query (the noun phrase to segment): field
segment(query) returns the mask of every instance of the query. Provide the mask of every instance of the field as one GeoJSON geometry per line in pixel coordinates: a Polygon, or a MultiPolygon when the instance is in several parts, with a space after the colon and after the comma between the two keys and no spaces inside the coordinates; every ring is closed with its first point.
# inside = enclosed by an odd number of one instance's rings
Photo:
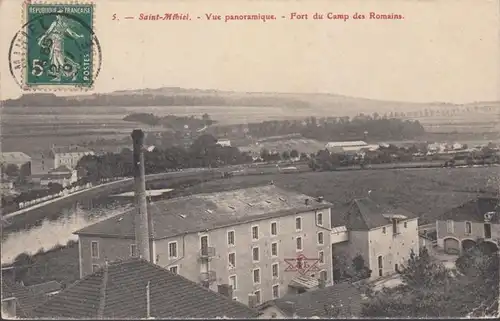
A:
{"type": "MultiPolygon", "coordinates": [[[[340,107],[320,107],[322,106],[296,108],[280,107],[210,106],[126,107],[87,107],[3,107],[1,117],[2,151],[21,151],[33,156],[44,150],[50,148],[52,144],[61,145],[74,144],[101,139],[120,139],[129,135],[132,129],[139,127],[143,128],[146,132],[161,131],[160,127],[152,127],[142,124],[123,121],[122,117],[135,112],[152,113],[158,116],[165,116],[169,114],[180,116],[200,116],[206,112],[221,125],[278,120],[303,118],[313,116],[319,117],[332,116],[353,116],[360,112],[371,113],[375,111],[382,113],[388,111],[382,107],[378,110],[360,106],[355,110],[346,110],[340,107]]],[[[493,112],[470,112],[446,117],[409,117],[419,120],[429,132],[467,132],[475,134],[472,139],[481,139],[481,132],[499,132],[498,115],[493,112]]],[[[411,108],[421,108],[417,106],[411,108]]]]}

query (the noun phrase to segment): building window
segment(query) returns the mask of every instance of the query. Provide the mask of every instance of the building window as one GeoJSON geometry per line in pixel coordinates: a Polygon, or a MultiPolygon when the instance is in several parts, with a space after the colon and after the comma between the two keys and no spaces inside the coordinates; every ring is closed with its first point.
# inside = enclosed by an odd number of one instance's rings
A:
{"type": "Polygon", "coordinates": [[[296,240],[296,249],[297,251],[301,251],[302,249],[302,237],[297,237],[296,240]]]}
{"type": "Polygon", "coordinates": [[[395,268],[395,272],[399,272],[398,266],[397,262],[394,267],[395,268]]]}
{"type": "Polygon", "coordinates": [[[206,235],[201,237],[200,238],[200,245],[202,253],[204,254],[208,253],[208,236],[206,235]]]}
{"type": "Polygon", "coordinates": [[[297,231],[300,231],[302,228],[302,222],[301,217],[297,217],[295,220],[296,228],[297,231]]]}
{"type": "Polygon", "coordinates": [[[327,271],[323,270],[320,272],[320,278],[321,280],[326,281],[328,279],[327,275],[327,271]]]}
{"type": "Polygon", "coordinates": [[[394,235],[398,234],[398,226],[397,222],[398,223],[396,219],[393,219],[392,222],[392,227],[393,233],[394,235]]]}
{"type": "Polygon", "coordinates": [[[229,277],[229,283],[232,287],[232,289],[233,291],[237,289],[237,279],[236,275],[233,275],[229,277]]]}
{"type": "Polygon", "coordinates": [[[273,263],[272,266],[272,275],[274,278],[278,278],[279,276],[279,264],[277,263],[273,263]]]}
{"type": "Polygon", "coordinates": [[[235,245],[235,232],[233,231],[229,231],[227,234],[227,236],[228,240],[227,238],[228,245],[235,245]]]}
{"type": "Polygon", "coordinates": [[[229,267],[231,269],[236,267],[235,262],[235,253],[229,253],[228,257],[229,267]]]}
{"type": "Polygon", "coordinates": [[[318,254],[319,258],[319,264],[324,264],[324,253],[323,251],[319,251],[319,256],[318,254]]]}
{"type": "Polygon", "coordinates": [[[172,242],[168,243],[169,254],[169,258],[177,258],[177,242],[172,242]]]}
{"type": "Polygon", "coordinates": [[[253,240],[257,240],[259,239],[259,235],[258,226],[253,226],[252,229],[252,238],[253,240]]]}
{"type": "Polygon", "coordinates": [[[260,269],[254,269],[253,272],[253,283],[255,284],[259,284],[260,282],[260,269]]]}
{"type": "Polygon", "coordinates": [[[273,299],[279,298],[279,285],[273,285],[272,290],[273,299]]]}
{"type": "Polygon", "coordinates": [[[484,226],[484,238],[488,239],[491,238],[491,224],[487,223],[485,223],[484,226]]]}
{"type": "Polygon", "coordinates": [[[169,268],[169,271],[175,274],[178,274],[178,266],[173,266],[169,268]]]}
{"type": "Polygon", "coordinates": [[[271,234],[272,236],[276,236],[278,234],[277,227],[277,222],[272,222],[271,225],[271,234]]]}
{"type": "Polygon", "coordinates": [[[386,227],[383,227],[382,229],[382,233],[385,234],[387,234],[386,227]]]}
{"type": "Polygon", "coordinates": [[[274,242],[276,243],[272,243],[271,246],[271,255],[274,256],[278,256],[278,243],[274,242]]]}
{"type": "Polygon", "coordinates": [[[322,226],[323,224],[323,217],[322,213],[317,213],[317,225],[322,226]]]}
{"type": "Polygon", "coordinates": [[[253,248],[252,249],[252,259],[254,262],[258,262],[259,260],[260,255],[259,251],[259,247],[255,247],[253,248]]]}
{"type": "Polygon", "coordinates": [[[93,273],[99,270],[99,265],[95,264],[92,264],[92,271],[93,273]]]}
{"type": "Polygon", "coordinates": [[[99,258],[99,249],[98,242],[96,241],[92,241],[91,244],[91,257],[94,258],[99,258]]]}
{"type": "Polygon", "coordinates": [[[259,290],[255,291],[254,293],[256,297],[256,303],[259,304],[261,303],[261,291],[259,290]]]}
{"type": "Polygon", "coordinates": [[[447,223],[447,232],[450,233],[454,233],[454,225],[452,220],[448,220],[447,223]]]}
{"type": "Polygon", "coordinates": [[[317,237],[317,241],[319,245],[323,245],[324,243],[323,236],[323,232],[318,232],[317,237]]]}
{"type": "Polygon", "coordinates": [[[130,247],[130,256],[132,257],[136,257],[137,255],[137,248],[136,244],[131,244],[130,247]]]}
{"type": "Polygon", "coordinates": [[[467,234],[471,234],[472,230],[471,232],[471,222],[466,222],[465,225],[465,231],[467,234]]]}
{"type": "Polygon", "coordinates": [[[379,276],[382,276],[383,274],[383,260],[382,256],[378,256],[378,262],[379,276]]]}
{"type": "Polygon", "coordinates": [[[404,222],[404,228],[407,228],[407,222],[404,222]]]}

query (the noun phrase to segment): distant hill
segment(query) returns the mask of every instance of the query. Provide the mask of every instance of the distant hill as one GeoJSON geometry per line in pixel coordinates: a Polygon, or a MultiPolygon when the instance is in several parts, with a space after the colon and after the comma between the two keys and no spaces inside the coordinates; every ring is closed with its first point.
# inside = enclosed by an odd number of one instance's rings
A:
{"type": "Polygon", "coordinates": [[[329,110],[333,109],[347,114],[365,112],[383,112],[396,110],[403,111],[421,110],[423,108],[462,108],[480,106],[496,108],[500,107],[500,102],[481,102],[460,105],[447,103],[417,103],[373,100],[332,94],[284,93],[238,92],[211,90],[189,89],[174,87],[166,87],[154,89],[125,90],[108,93],[72,96],[57,96],[53,94],[25,94],[16,99],[9,99],[2,102],[4,107],[16,107],[23,106],[36,107],[40,106],[47,107],[94,106],[221,106],[256,106],[285,107],[293,109],[311,108],[329,110]]]}

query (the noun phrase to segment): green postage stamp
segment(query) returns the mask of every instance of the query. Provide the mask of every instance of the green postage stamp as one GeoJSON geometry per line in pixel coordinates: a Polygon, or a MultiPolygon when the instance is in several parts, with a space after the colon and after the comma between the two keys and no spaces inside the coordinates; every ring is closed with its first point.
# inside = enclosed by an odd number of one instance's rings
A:
{"type": "Polygon", "coordinates": [[[23,70],[22,74],[18,76],[21,87],[26,90],[32,90],[41,89],[50,91],[71,89],[86,90],[91,89],[99,72],[101,56],[100,46],[94,31],[94,24],[95,4],[87,2],[43,2],[29,1],[24,4],[24,13],[26,22],[21,30],[12,42],[10,56],[12,73],[12,67],[23,70]],[[16,53],[23,55],[18,59],[13,59],[16,53]],[[24,41],[24,46],[20,46],[24,41]]]}

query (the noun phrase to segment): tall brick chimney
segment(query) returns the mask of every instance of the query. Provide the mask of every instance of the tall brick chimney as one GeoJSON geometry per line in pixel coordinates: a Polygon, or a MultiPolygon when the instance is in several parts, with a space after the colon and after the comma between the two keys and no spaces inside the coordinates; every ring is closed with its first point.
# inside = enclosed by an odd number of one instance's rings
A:
{"type": "Polygon", "coordinates": [[[135,240],[138,253],[138,256],[148,261],[153,262],[152,248],[150,241],[151,221],[147,211],[147,205],[145,179],[144,155],[143,150],[144,138],[144,134],[142,130],[136,129],[131,134],[133,141],[133,150],[135,199],[136,214],[134,218],[135,240]]]}

